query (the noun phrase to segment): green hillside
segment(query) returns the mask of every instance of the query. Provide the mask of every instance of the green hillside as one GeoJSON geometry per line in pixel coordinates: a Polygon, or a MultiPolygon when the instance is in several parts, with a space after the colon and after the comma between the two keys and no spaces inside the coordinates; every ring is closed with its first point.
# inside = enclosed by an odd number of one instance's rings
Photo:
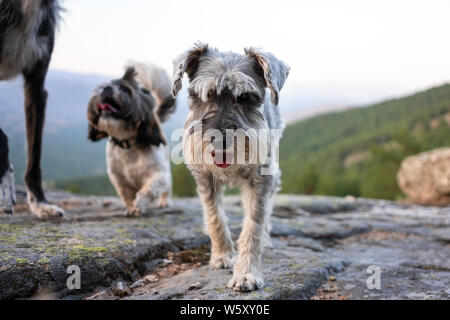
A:
{"type": "Polygon", "coordinates": [[[402,196],[396,182],[396,174],[402,159],[409,155],[442,146],[450,146],[450,83],[403,98],[395,99],[362,108],[355,108],[347,111],[323,115],[308,119],[288,127],[282,140],[280,148],[280,161],[283,172],[283,185],[282,192],[289,193],[323,194],[340,196],[351,195],[376,198],[395,199],[402,196]]]}

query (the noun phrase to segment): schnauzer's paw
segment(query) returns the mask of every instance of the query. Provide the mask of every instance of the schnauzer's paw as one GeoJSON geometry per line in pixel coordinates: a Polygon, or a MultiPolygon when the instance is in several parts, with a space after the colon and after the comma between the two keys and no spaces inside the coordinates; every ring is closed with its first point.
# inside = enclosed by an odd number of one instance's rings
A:
{"type": "Polygon", "coordinates": [[[230,281],[228,285],[229,288],[240,292],[247,292],[256,290],[261,289],[264,287],[264,281],[262,277],[249,273],[242,275],[234,275],[232,279],[230,281]]]}
{"type": "Polygon", "coordinates": [[[63,217],[64,215],[64,210],[57,206],[46,202],[38,202],[30,201],[29,205],[31,212],[35,215],[40,219],[44,220],[59,219],[63,217]]]}
{"type": "Polygon", "coordinates": [[[7,214],[14,214],[14,206],[16,202],[15,189],[13,171],[11,166],[4,176],[0,179],[0,212],[3,212],[7,214]]]}
{"type": "Polygon", "coordinates": [[[233,267],[233,262],[231,256],[231,254],[212,254],[210,260],[209,264],[213,269],[217,270],[222,269],[229,269],[233,267]]]}

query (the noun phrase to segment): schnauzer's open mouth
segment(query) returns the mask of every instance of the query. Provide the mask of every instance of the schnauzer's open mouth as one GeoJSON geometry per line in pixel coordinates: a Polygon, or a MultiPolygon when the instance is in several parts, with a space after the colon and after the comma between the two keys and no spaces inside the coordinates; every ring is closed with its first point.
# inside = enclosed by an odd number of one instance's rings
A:
{"type": "Polygon", "coordinates": [[[214,150],[211,154],[212,158],[213,156],[214,164],[218,167],[224,169],[229,167],[232,163],[233,159],[228,159],[231,157],[229,156],[227,160],[227,153],[225,152],[217,152],[217,154],[214,150]]]}
{"type": "Polygon", "coordinates": [[[115,102],[112,99],[106,98],[103,102],[99,103],[98,107],[101,112],[107,114],[114,114],[119,112],[119,108],[115,102]]]}

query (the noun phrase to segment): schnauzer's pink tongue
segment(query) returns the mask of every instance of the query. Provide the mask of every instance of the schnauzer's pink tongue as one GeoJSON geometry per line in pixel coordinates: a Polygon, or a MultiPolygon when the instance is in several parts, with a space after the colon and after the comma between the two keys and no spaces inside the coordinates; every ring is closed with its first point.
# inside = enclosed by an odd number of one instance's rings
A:
{"type": "Polygon", "coordinates": [[[100,103],[99,105],[99,109],[105,111],[109,111],[114,113],[118,112],[118,110],[108,103],[100,103]]]}
{"type": "Polygon", "coordinates": [[[227,161],[226,157],[226,153],[222,152],[216,158],[216,154],[213,150],[212,154],[211,154],[214,160],[214,164],[218,167],[224,169],[229,167],[230,165],[227,161]]]}

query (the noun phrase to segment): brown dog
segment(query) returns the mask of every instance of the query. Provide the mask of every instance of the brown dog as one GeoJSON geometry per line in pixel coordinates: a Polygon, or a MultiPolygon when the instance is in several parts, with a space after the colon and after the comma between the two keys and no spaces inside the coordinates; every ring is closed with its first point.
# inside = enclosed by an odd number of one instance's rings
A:
{"type": "Polygon", "coordinates": [[[156,199],[159,207],[168,206],[171,193],[171,182],[170,165],[165,138],[160,125],[160,121],[165,121],[175,109],[175,101],[171,94],[170,87],[170,81],[165,71],[159,68],[142,64],[133,64],[128,66],[123,77],[97,87],[88,107],[89,133],[89,140],[96,141],[108,137],[106,156],[109,179],[127,206],[129,215],[138,215],[145,212],[149,205],[156,199]]]}

